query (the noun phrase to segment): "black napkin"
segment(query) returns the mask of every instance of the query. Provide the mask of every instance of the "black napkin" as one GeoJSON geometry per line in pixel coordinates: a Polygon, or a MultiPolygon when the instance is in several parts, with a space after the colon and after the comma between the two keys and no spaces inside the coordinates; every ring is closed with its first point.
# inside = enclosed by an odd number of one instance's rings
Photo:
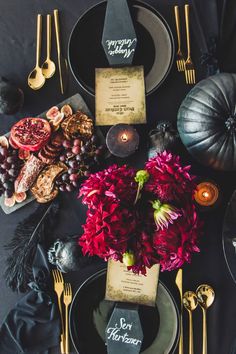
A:
{"type": "Polygon", "coordinates": [[[217,73],[219,69],[217,57],[217,46],[219,34],[219,28],[218,9],[217,0],[211,0],[203,1],[191,0],[192,9],[191,14],[191,21],[192,27],[197,44],[201,53],[200,61],[205,71],[205,76],[213,75],[217,73]]]}
{"type": "Polygon", "coordinates": [[[50,276],[50,270],[44,250],[42,246],[38,244],[33,264],[33,273],[34,281],[29,284],[31,290],[16,304],[15,308],[10,311],[5,320],[0,330],[0,354],[16,354],[20,353],[29,354],[44,354],[49,353],[50,348],[56,347],[59,343],[60,333],[60,321],[58,315],[58,311],[56,299],[51,285],[50,276]]]}
{"type": "Polygon", "coordinates": [[[235,0],[224,0],[223,5],[220,30],[219,56],[220,68],[222,72],[229,72],[236,73],[236,7],[235,0]]]}

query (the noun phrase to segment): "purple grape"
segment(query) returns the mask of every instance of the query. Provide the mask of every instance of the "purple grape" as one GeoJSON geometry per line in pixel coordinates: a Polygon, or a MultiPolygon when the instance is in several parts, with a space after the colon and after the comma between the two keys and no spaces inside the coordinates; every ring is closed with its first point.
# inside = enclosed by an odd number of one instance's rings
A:
{"type": "Polygon", "coordinates": [[[67,174],[63,174],[61,178],[63,182],[64,181],[68,181],[69,179],[69,175],[67,174]]]}
{"type": "Polygon", "coordinates": [[[8,174],[13,177],[16,177],[18,175],[18,171],[12,168],[8,171],[8,174]]]}
{"type": "Polygon", "coordinates": [[[60,191],[65,192],[67,189],[65,185],[60,185],[59,188],[60,191]]]}
{"type": "Polygon", "coordinates": [[[69,158],[70,158],[74,155],[73,154],[72,152],[68,150],[66,153],[66,157],[69,158]]]}
{"type": "Polygon", "coordinates": [[[0,146],[0,154],[5,157],[9,156],[8,155],[8,149],[5,147],[0,146]]]}
{"type": "Polygon", "coordinates": [[[7,162],[11,164],[15,162],[17,159],[17,157],[15,156],[8,156],[6,160],[7,162]]]}
{"type": "Polygon", "coordinates": [[[0,177],[1,182],[4,183],[7,181],[8,177],[6,173],[5,174],[1,174],[0,177]]]}
{"type": "Polygon", "coordinates": [[[70,181],[72,181],[72,182],[77,180],[78,179],[78,175],[74,173],[75,174],[71,174],[69,177],[70,181]]]}
{"type": "Polygon", "coordinates": [[[79,185],[78,181],[72,181],[72,184],[76,189],[79,185]]]}
{"type": "Polygon", "coordinates": [[[7,170],[12,166],[7,162],[5,161],[2,165],[1,163],[1,167],[5,169],[6,170],[7,170]]]}
{"type": "Polygon", "coordinates": [[[81,144],[81,140],[79,139],[75,139],[73,143],[74,146],[80,146],[81,144]]]}
{"type": "Polygon", "coordinates": [[[74,189],[73,185],[69,184],[66,185],[66,189],[68,192],[72,192],[74,189]]]}
{"type": "Polygon", "coordinates": [[[71,148],[72,146],[71,142],[68,140],[64,140],[62,144],[63,146],[63,147],[67,148],[71,148]]]}
{"type": "Polygon", "coordinates": [[[91,140],[92,143],[96,143],[97,141],[97,137],[94,135],[93,135],[90,140],[91,140]]]}
{"type": "Polygon", "coordinates": [[[83,159],[81,155],[77,155],[76,157],[76,161],[82,161],[82,159],[83,159]]]}
{"type": "Polygon", "coordinates": [[[70,160],[69,162],[69,166],[72,168],[77,168],[78,167],[78,163],[74,160],[70,160]]]}
{"type": "Polygon", "coordinates": [[[78,155],[79,154],[81,149],[80,146],[75,146],[72,148],[72,152],[76,155],[78,155]]]}
{"type": "Polygon", "coordinates": [[[69,168],[67,172],[69,175],[70,175],[76,172],[76,170],[72,168],[69,168]]]}
{"type": "Polygon", "coordinates": [[[13,191],[7,190],[4,192],[4,196],[8,198],[11,198],[13,195],[13,191]]]}
{"type": "Polygon", "coordinates": [[[65,155],[61,155],[60,158],[59,158],[61,162],[65,162],[66,160],[66,156],[65,155]]]}

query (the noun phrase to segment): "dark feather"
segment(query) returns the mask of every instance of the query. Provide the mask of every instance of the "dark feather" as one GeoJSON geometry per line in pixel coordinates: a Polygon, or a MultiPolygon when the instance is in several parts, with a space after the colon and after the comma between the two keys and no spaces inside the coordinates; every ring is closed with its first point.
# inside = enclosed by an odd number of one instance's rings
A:
{"type": "Polygon", "coordinates": [[[6,284],[14,291],[26,292],[28,288],[28,283],[33,280],[32,269],[32,264],[38,242],[45,244],[46,240],[50,238],[50,234],[57,218],[55,218],[59,210],[59,206],[58,201],[51,203],[45,210],[45,206],[41,206],[32,214],[23,221],[19,223],[16,229],[12,241],[4,247],[11,252],[7,259],[7,264],[5,274],[6,284]]]}

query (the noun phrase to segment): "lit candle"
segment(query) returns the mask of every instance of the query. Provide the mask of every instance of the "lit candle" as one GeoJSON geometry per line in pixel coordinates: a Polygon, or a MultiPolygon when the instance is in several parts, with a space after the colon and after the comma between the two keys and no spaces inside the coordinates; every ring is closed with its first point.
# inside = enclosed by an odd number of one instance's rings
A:
{"type": "Polygon", "coordinates": [[[219,190],[217,186],[212,182],[205,181],[198,184],[196,190],[194,197],[195,200],[199,205],[204,206],[211,206],[215,204],[218,200],[219,196],[219,190]]]}
{"type": "Polygon", "coordinates": [[[134,153],[137,149],[139,144],[139,136],[135,128],[134,128],[128,124],[118,124],[113,126],[109,129],[109,130],[106,137],[106,143],[109,150],[114,156],[123,157],[121,158],[127,157],[134,153]]]}

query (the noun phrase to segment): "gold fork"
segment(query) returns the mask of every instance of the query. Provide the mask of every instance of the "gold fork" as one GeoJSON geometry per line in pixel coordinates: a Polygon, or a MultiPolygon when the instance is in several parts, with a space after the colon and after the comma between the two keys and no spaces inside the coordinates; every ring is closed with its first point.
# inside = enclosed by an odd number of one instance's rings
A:
{"type": "Polygon", "coordinates": [[[181,50],[181,36],[180,23],[179,8],[178,6],[174,6],[175,17],[176,27],[177,37],[178,43],[178,47],[176,55],[176,63],[178,71],[184,71],[185,69],[185,60],[181,50]]]}
{"type": "Polygon", "coordinates": [[[187,46],[187,58],[185,62],[185,79],[187,84],[195,84],[196,81],[195,76],[195,70],[194,65],[191,58],[190,38],[189,19],[189,6],[187,3],[185,6],[185,18],[186,28],[187,46]]]}
{"type": "Polygon", "coordinates": [[[179,354],[183,354],[183,314],[182,316],[183,308],[183,301],[182,303],[183,295],[183,272],[181,268],[180,268],[177,273],[176,277],[175,282],[177,286],[179,291],[181,304],[180,313],[180,329],[179,346],[179,354]]]}
{"type": "Polygon", "coordinates": [[[53,277],[54,281],[54,289],[57,295],[58,300],[58,304],[61,320],[61,327],[62,329],[60,346],[61,348],[61,353],[65,353],[64,350],[64,325],[62,309],[61,302],[61,296],[63,292],[64,288],[64,281],[61,272],[57,270],[52,270],[53,277]]]}
{"type": "Polygon", "coordinates": [[[72,291],[71,284],[69,283],[65,283],[64,286],[64,291],[63,295],[64,295],[63,299],[65,306],[65,353],[68,354],[69,354],[69,333],[68,329],[69,325],[68,318],[68,308],[72,300],[72,291]]]}

